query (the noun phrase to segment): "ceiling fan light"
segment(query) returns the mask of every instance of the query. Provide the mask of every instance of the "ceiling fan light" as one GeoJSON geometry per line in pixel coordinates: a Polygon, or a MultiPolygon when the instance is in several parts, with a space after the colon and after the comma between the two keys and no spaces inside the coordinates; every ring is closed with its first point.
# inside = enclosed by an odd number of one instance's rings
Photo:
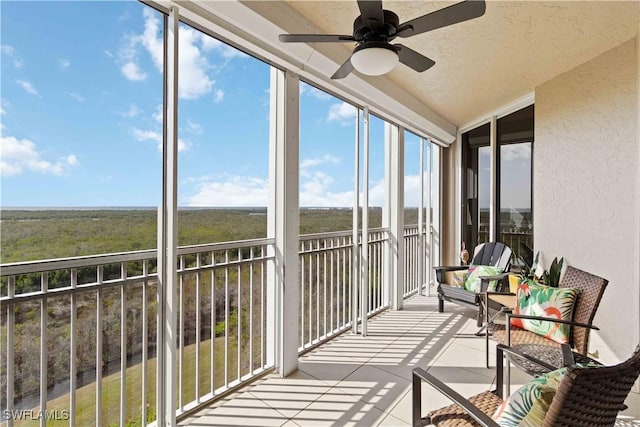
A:
{"type": "Polygon", "coordinates": [[[367,47],[363,44],[356,49],[351,57],[351,62],[354,68],[361,73],[366,75],[375,76],[381,75],[389,72],[398,64],[399,60],[398,54],[392,46],[387,44],[380,46],[367,47]]]}

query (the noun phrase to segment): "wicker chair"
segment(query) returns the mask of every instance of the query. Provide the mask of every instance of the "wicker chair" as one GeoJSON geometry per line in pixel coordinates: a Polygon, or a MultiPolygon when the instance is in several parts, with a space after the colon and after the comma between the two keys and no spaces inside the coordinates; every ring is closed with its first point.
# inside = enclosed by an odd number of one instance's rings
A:
{"type": "MultiPolygon", "coordinates": [[[[444,312],[444,300],[462,305],[472,307],[478,310],[477,320],[479,328],[484,320],[482,312],[480,309],[482,294],[469,291],[458,286],[447,284],[445,278],[445,273],[451,272],[468,270],[469,266],[436,266],[438,267],[434,267],[438,284],[438,312],[444,312]]],[[[474,251],[474,255],[472,260],[470,266],[495,266],[507,271],[509,267],[512,254],[512,250],[504,244],[499,242],[488,242],[477,246],[474,251]]],[[[483,291],[484,293],[489,282],[482,280],[483,291]]]]}
{"type": "MultiPolygon", "coordinates": [[[[628,360],[617,365],[592,368],[569,367],[554,397],[543,421],[542,427],[557,426],[581,427],[586,426],[613,426],[620,411],[626,409],[624,402],[634,383],[640,375],[640,344],[628,360]]],[[[484,426],[493,427],[498,425],[491,417],[502,402],[502,376],[498,370],[498,389],[494,392],[487,391],[466,399],[423,369],[416,367],[413,371],[412,397],[413,409],[413,427],[431,424],[438,426],[484,426]],[[425,381],[452,400],[456,404],[432,411],[423,419],[421,415],[421,381],[425,381]]],[[[499,344],[498,349],[499,357],[497,361],[498,369],[502,364],[502,352],[517,354],[514,350],[499,344]]]]}
{"type": "MultiPolygon", "coordinates": [[[[563,322],[556,319],[548,319],[551,321],[571,324],[570,341],[571,346],[576,352],[575,356],[578,361],[582,355],[586,357],[588,348],[590,329],[597,329],[592,323],[603,294],[609,281],[605,279],[573,267],[569,266],[559,284],[559,288],[577,288],[579,292],[574,308],[573,322],[563,322]]],[[[492,333],[486,335],[486,343],[487,365],[488,361],[489,337],[500,344],[504,344],[521,350],[537,359],[545,359],[556,368],[561,366],[560,344],[544,337],[523,329],[513,326],[509,326],[509,335],[505,325],[493,324],[489,328],[492,333]]],[[[533,375],[537,375],[548,371],[548,369],[542,370],[536,365],[531,365],[522,359],[512,358],[514,364],[533,375]]],[[[519,315],[508,313],[506,322],[508,326],[510,318],[527,318],[542,319],[544,318],[519,315]]]]}

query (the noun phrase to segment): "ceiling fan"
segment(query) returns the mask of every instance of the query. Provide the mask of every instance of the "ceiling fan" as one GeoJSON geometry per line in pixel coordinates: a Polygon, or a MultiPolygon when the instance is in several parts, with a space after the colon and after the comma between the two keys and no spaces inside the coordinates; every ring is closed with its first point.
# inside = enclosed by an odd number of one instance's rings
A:
{"type": "Polygon", "coordinates": [[[295,34],[280,34],[279,41],[286,42],[321,43],[326,42],[356,42],[357,44],[350,58],[345,61],[331,77],[331,79],[342,79],[349,75],[354,69],[366,75],[382,75],[392,70],[400,62],[418,72],[422,72],[432,67],[436,62],[401,44],[389,43],[397,37],[405,38],[482,16],[486,9],[485,0],[467,0],[399,24],[399,18],[394,12],[382,9],[382,1],[357,0],[361,15],[356,18],[353,25],[353,35],[295,34]]]}

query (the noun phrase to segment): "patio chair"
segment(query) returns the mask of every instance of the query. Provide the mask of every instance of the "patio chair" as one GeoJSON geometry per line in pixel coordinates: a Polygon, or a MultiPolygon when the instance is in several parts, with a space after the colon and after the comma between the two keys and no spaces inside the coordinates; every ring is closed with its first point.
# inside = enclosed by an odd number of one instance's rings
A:
{"type": "MultiPolygon", "coordinates": [[[[476,291],[466,289],[464,285],[471,276],[470,269],[477,268],[481,266],[490,266],[495,267],[502,272],[507,271],[509,267],[512,254],[512,250],[504,244],[499,242],[488,242],[476,246],[472,260],[469,266],[442,266],[434,267],[438,284],[438,312],[444,312],[444,300],[473,308],[478,309],[477,321],[479,328],[484,321],[480,303],[482,292],[486,292],[489,285],[489,280],[480,280],[480,288],[476,291]],[[447,276],[452,273],[459,277],[461,283],[455,284],[450,280],[447,284],[447,276]]],[[[501,287],[505,282],[503,281],[499,283],[499,290],[503,289],[501,287]]],[[[486,273],[487,276],[497,273],[495,272],[491,273],[486,273]]],[[[475,273],[481,273],[480,269],[475,273]]]]}
{"type": "MultiPolygon", "coordinates": [[[[592,329],[598,329],[592,323],[604,292],[609,281],[574,267],[568,266],[566,271],[559,284],[559,288],[575,288],[579,291],[574,305],[572,321],[563,321],[559,319],[524,315],[507,312],[505,325],[493,324],[488,327],[491,333],[486,334],[486,349],[487,367],[489,358],[489,337],[500,344],[505,344],[531,355],[535,358],[544,360],[555,368],[559,367],[562,359],[560,352],[561,344],[530,331],[511,325],[510,319],[514,318],[538,320],[547,320],[557,323],[569,324],[569,344],[575,351],[575,357],[579,361],[587,355],[590,331],[592,329]]],[[[539,375],[548,371],[548,369],[541,369],[539,365],[531,364],[524,359],[518,358],[512,358],[512,362],[519,368],[532,375],[539,375]]]]}
{"type": "MultiPolygon", "coordinates": [[[[545,427],[562,425],[571,427],[594,426],[613,426],[620,411],[626,409],[624,402],[634,383],[640,375],[640,344],[630,358],[622,363],[611,366],[584,367],[571,364],[563,375],[562,371],[555,371],[548,376],[555,375],[557,389],[543,386],[537,390],[543,390],[549,405],[545,412],[545,405],[541,404],[538,414],[541,418],[541,426],[545,427]]],[[[503,404],[502,363],[502,352],[517,354],[515,350],[499,344],[498,349],[499,356],[497,360],[498,369],[497,387],[496,391],[487,391],[466,399],[422,368],[414,368],[412,378],[412,423],[414,427],[430,424],[437,426],[477,426],[496,427],[500,425],[492,418],[499,406],[503,404]],[[423,380],[453,401],[452,405],[432,411],[423,419],[421,412],[421,384],[423,380]]],[[[535,379],[511,396],[515,407],[519,402],[518,397],[531,395],[521,391],[540,386],[542,379],[535,379]]],[[[521,416],[524,407],[519,406],[521,416]]]]}

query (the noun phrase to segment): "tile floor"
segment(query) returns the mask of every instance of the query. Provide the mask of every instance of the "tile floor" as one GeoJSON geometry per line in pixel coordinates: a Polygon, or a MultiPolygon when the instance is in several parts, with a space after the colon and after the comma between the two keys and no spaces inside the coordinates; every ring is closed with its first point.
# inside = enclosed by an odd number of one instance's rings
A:
{"type": "MultiPolygon", "coordinates": [[[[227,425],[292,427],[299,426],[409,426],[411,422],[411,371],[415,366],[429,367],[429,372],[437,376],[463,395],[471,395],[491,388],[495,378],[495,370],[485,368],[484,339],[474,335],[477,329],[471,311],[453,304],[446,304],[444,313],[437,313],[437,300],[432,297],[415,296],[405,302],[404,310],[398,311],[387,310],[368,322],[368,335],[364,337],[347,332],[301,357],[298,371],[285,379],[272,374],[209,406],[180,423],[181,426],[223,426],[227,425]]],[[[631,407],[620,416],[620,426],[640,426],[640,395],[632,394],[627,404],[631,407]]],[[[448,400],[427,385],[423,385],[423,412],[449,404],[448,400]]],[[[516,370],[512,370],[512,384],[516,386],[530,379],[516,370]]],[[[495,354],[492,350],[490,362],[495,366],[495,354]]]]}

